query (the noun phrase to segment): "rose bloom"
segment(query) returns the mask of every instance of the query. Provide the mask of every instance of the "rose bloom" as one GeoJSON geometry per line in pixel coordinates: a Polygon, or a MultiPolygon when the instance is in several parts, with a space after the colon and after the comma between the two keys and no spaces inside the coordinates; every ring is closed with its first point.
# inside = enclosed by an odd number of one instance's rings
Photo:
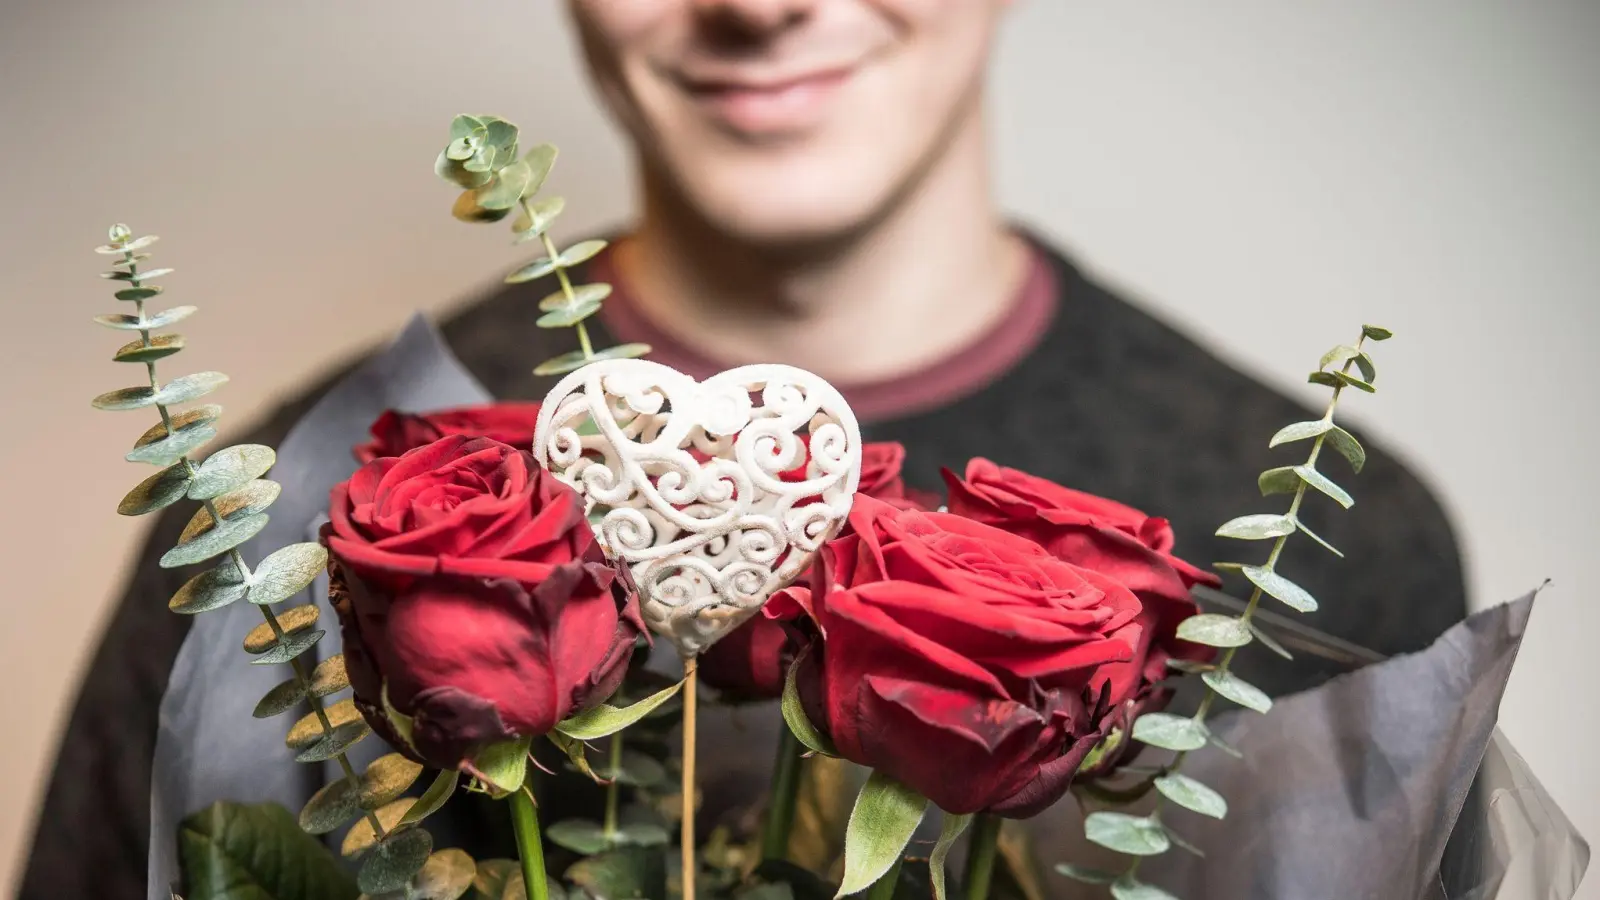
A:
{"type": "Polygon", "coordinates": [[[807,714],[846,759],[876,769],[954,814],[988,811],[1016,818],[1034,815],[1061,797],[1082,760],[1109,730],[1108,681],[1113,668],[1131,660],[1141,639],[1140,603],[1129,590],[1106,576],[1065,563],[1031,541],[959,516],[902,509],[862,496],[851,510],[847,532],[825,546],[812,588],[790,588],[769,602],[768,615],[783,618],[804,614],[819,638],[800,658],[796,682],[807,714]]]}
{"type": "Polygon", "coordinates": [[[398,456],[447,436],[456,434],[491,438],[524,450],[532,446],[540,404],[529,402],[499,402],[419,414],[387,410],[368,428],[372,439],[351,449],[357,460],[363,464],[382,457],[398,456]]]}
{"type": "Polygon", "coordinates": [[[643,626],[635,598],[604,558],[584,517],[582,498],[536,464],[529,453],[488,438],[454,435],[395,457],[378,458],[333,490],[325,540],[332,555],[332,597],[342,625],[346,664],[358,706],[371,724],[392,743],[434,767],[471,770],[471,760],[486,744],[549,732],[558,722],[609,697],[619,686],[643,626]],[[404,718],[392,723],[388,709],[404,718]]]}
{"type": "Polygon", "coordinates": [[[1152,686],[1168,675],[1168,659],[1207,661],[1215,654],[1212,648],[1176,638],[1178,624],[1199,611],[1188,590],[1196,584],[1219,586],[1221,579],[1172,555],[1175,537],[1168,521],[1101,497],[1065,488],[1047,480],[982,459],[973,459],[961,479],[947,472],[950,512],[990,525],[1035,542],[1068,563],[1106,575],[1134,592],[1141,602],[1141,643],[1130,662],[1114,671],[1111,681],[1111,703],[1136,702],[1140,710],[1161,708],[1171,693],[1152,686]]]}
{"type": "MultiPolygon", "coordinates": [[[[794,647],[783,625],[762,615],[750,619],[704,652],[699,659],[699,677],[706,684],[721,691],[727,700],[750,701],[775,699],[781,696],[788,663],[792,659],[794,647]]],[[[900,474],[906,450],[897,442],[865,443],[862,449],[862,466],[857,495],[872,497],[899,508],[930,509],[938,504],[936,499],[905,485],[900,474]]],[[[804,461],[781,476],[788,482],[804,479],[805,465],[804,461]]]]}

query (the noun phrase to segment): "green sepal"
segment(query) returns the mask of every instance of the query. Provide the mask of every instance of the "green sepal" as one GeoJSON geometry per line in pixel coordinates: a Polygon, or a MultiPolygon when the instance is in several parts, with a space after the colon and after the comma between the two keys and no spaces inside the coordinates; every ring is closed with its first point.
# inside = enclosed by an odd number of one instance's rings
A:
{"type": "Polygon", "coordinates": [[[924,816],[929,803],[923,796],[874,770],[858,794],[847,824],[844,854],[844,875],[836,897],[842,897],[863,891],[884,876],[899,859],[924,816]]]}
{"type": "Polygon", "coordinates": [[[521,788],[525,782],[532,737],[522,737],[489,745],[475,757],[467,768],[469,772],[483,781],[497,799],[503,797],[521,788]]]}
{"type": "Polygon", "coordinates": [[[417,824],[443,807],[456,790],[460,775],[456,770],[441,770],[427,789],[413,806],[402,816],[399,825],[403,827],[417,824]]]}
{"type": "Polygon", "coordinates": [[[929,869],[934,891],[935,900],[946,900],[945,867],[949,852],[974,818],[973,814],[959,814],[943,813],[941,833],[929,859],[929,869]]]}
{"type": "Polygon", "coordinates": [[[586,746],[582,741],[569,737],[557,731],[553,731],[545,736],[567,756],[572,765],[581,773],[598,782],[603,780],[594,770],[587,759],[586,746]]]}
{"type": "Polygon", "coordinates": [[[781,702],[781,713],[789,729],[800,742],[812,752],[835,757],[839,754],[829,738],[816,728],[806,715],[798,692],[797,675],[800,664],[814,647],[808,643],[795,657],[786,673],[781,702]]]}
{"type": "Polygon", "coordinates": [[[557,725],[556,730],[573,739],[587,741],[609,736],[635,723],[673,697],[683,686],[684,682],[680,681],[629,706],[622,708],[601,704],[591,709],[575,714],[557,725]]]}
{"type": "Polygon", "coordinates": [[[318,839],[301,831],[292,813],[275,803],[245,804],[221,801],[182,820],[177,836],[179,863],[191,900],[355,900],[359,889],[318,839]]]}
{"type": "Polygon", "coordinates": [[[1102,811],[1090,814],[1084,821],[1085,835],[1090,841],[1120,853],[1141,857],[1159,855],[1170,849],[1171,843],[1166,831],[1160,823],[1151,818],[1116,812],[1102,811]]]}

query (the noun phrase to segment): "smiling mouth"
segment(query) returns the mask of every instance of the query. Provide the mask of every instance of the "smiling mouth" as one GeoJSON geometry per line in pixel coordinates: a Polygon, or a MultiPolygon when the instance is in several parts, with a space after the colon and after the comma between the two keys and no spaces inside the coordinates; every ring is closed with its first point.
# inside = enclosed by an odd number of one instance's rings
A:
{"type": "Polygon", "coordinates": [[[825,117],[835,97],[855,73],[855,67],[836,67],[782,79],[704,78],[682,78],[678,80],[683,91],[701,111],[726,130],[748,137],[769,137],[795,134],[815,126],[825,117]]]}

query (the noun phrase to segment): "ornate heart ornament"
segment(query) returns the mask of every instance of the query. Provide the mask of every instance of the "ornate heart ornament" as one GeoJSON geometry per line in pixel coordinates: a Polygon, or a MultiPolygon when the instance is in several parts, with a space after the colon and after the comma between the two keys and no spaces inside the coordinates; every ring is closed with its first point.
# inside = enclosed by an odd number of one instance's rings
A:
{"type": "Polygon", "coordinates": [[[600,543],[610,556],[626,565],[640,592],[644,620],[688,658],[698,654],[757,612],[769,597],[806,571],[817,552],[843,524],[859,482],[862,443],[855,415],[838,391],[817,375],[786,365],[753,365],[727,370],[700,383],[668,366],[645,360],[623,359],[592,363],[564,377],[544,399],[537,424],[534,453],[539,462],[582,494],[600,543]]]}

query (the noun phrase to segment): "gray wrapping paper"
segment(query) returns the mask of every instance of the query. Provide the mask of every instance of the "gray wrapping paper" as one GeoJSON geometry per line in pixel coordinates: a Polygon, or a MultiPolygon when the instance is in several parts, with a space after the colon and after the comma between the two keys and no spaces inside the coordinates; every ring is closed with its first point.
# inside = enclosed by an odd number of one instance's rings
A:
{"type": "MultiPolygon", "coordinates": [[[[321,767],[297,764],[283,742],[284,720],[255,720],[249,715],[260,696],[287,676],[284,666],[252,666],[239,647],[242,636],[261,621],[260,612],[250,604],[240,603],[197,617],[177,656],[160,709],[152,778],[148,900],[168,900],[179,877],[175,837],[182,818],[219,800],[273,801],[297,812],[328,775],[321,767]]],[[[325,511],[330,490],[357,468],[350,449],[365,438],[369,425],[386,409],[421,411],[485,402],[491,398],[450,352],[434,327],[421,314],[413,318],[392,345],[365,363],[322,398],[277,448],[277,463],[271,475],[284,489],[264,530],[241,549],[251,561],[283,545],[310,539],[325,511]]],[[[316,648],[319,660],[341,653],[340,634],[326,596],[324,579],[309,591],[321,608],[323,628],[328,632],[316,648]]],[[[370,755],[381,750],[378,740],[359,743],[351,755],[370,755]]]]}

